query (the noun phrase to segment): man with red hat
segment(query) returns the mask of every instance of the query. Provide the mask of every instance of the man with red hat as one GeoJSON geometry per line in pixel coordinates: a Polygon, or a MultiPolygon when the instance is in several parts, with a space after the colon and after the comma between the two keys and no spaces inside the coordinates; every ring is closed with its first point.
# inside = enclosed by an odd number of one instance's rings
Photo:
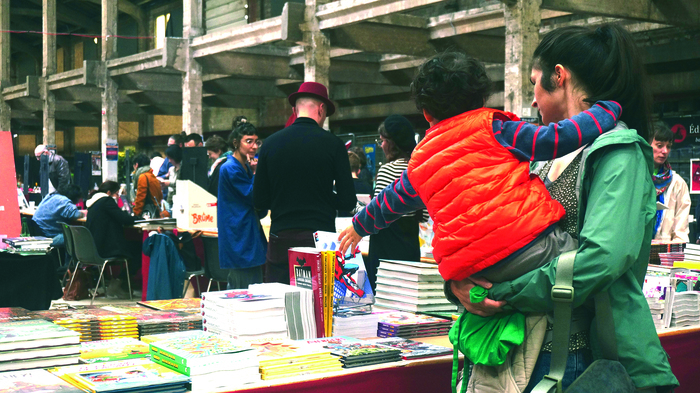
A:
{"type": "Polygon", "coordinates": [[[259,159],[254,184],[254,203],[257,210],[271,210],[271,225],[266,264],[265,282],[289,283],[288,249],[292,247],[314,247],[313,231],[335,231],[336,210],[352,210],[356,204],[355,192],[350,170],[348,156],[343,142],[336,136],[322,128],[326,118],[335,112],[335,105],[329,100],[326,86],[315,82],[304,82],[297,91],[287,98],[292,106],[295,119],[292,124],[267,138],[259,152],[259,159]]]}

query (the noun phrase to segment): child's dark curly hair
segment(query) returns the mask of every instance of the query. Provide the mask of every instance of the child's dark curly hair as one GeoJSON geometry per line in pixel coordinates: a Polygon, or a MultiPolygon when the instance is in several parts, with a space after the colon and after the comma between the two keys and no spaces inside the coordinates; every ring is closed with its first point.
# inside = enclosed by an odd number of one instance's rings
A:
{"type": "Polygon", "coordinates": [[[421,111],[425,109],[429,114],[439,120],[450,118],[465,112],[483,107],[489,96],[491,84],[483,64],[476,59],[459,52],[449,51],[438,54],[421,65],[411,85],[411,90],[417,109],[421,111]]]}

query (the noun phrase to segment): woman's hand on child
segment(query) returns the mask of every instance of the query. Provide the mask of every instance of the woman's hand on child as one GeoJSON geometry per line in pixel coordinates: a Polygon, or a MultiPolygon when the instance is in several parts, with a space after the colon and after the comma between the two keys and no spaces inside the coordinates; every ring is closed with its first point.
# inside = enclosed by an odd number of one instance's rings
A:
{"type": "Polygon", "coordinates": [[[487,298],[478,303],[471,303],[469,291],[477,285],[487,289],[491,288],[492,284],[487,280],[483,278],[473,277],[468,277],[460,281],[451,281],[451,292],[457,297],[468,312],[480,316],[491,316],[502,311],[501,307],[505,305],[506,301],[496,301],[487,298]]]}
{"type": "Polygon", "coordinates": [[[338,238],[340,241],[340,250],[342,253],[342,255],[346,255],[347,249],[355,250],[357,247],[362,237],[355,231],[352,225],[345,229],[341,232],[338,238]]]}

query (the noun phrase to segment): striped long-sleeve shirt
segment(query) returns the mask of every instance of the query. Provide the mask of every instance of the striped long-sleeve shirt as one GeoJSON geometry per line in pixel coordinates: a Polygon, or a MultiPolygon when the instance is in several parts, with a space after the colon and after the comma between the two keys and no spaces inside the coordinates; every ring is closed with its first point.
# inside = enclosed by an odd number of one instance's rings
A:
{"type": "MultiPolygon", "coordinates": [[[[543,161],[563,156],[576,150],[580,147],[590,143],[601,134],[614,128],[623,108],[615,101],[599,101],[589,109],[557,123],[551,123],[547,126],[538,126],[522,121],[510,121],[494,118],[493,125],[493,134],[496,140],[517,158],[523,161],[543,161]]],[[[356,232],[364,237],[383,229],[402,216],[427,207],[420,198],[408,179],[407,170],[404,170],[399,178],[376,195],[370,203],[353,218],[353,225],[356,232]]]]}
{"type": "MultiPolygon", "coordinates": [[[[407,170],[408,166],[408,160],[404,159],[399,159],[382,165],[378,172],[373,196],[377,195],[385,188],[390,185],[395,181],[400,178],[403,172],[407,170]]],[[[429,218],[428,212],[425,208],[415,215],[420,214],[420,222],[427,222],[429,218]]]]}

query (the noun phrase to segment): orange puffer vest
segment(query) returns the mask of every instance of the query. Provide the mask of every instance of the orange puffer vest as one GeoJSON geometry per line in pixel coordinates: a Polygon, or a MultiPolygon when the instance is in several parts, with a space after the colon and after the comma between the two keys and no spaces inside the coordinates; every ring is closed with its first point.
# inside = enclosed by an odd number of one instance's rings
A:
{"type": "Polygon", "coordinates": [[[541,180],[529,174],[529,162],[519,161],[493,137],[492,124],[495,113],[504,120],[519,120],[516,115],[488,108],[480,108],[442,121],[427,131],[426,136],[413,151],[408,170],[408,178],[427,208],[434,222],[433,254],[439,265],[439,270],[444,280],[460,280],[493,265],[526,245],[564,215],[564,209],[557,201],[553,200],[541,180]]]}

